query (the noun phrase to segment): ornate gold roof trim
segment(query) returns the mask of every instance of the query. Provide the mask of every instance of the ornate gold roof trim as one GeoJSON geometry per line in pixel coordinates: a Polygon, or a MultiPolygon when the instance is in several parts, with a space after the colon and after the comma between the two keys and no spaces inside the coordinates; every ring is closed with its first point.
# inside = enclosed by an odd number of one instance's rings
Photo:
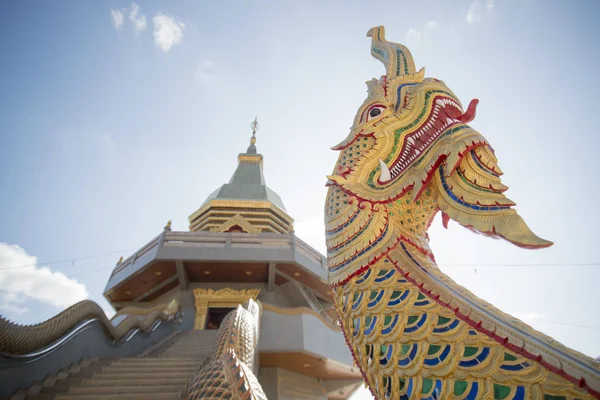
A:
{"type": "Polygon", "coordinates": [[[217,290],[198,288],[193,290],[195,301],[196,315],[194,325],[194,330],[203,330],[206,323],[207,312],[212,303],[221,306],[236,306],[250,299],[257,301],[258,297],[260,293],[260,289],[250,289],[236,290],[229,288],[225,288],[217,290]]]}
{"type": "Polygon", "coordinates": [[[224,223],[217,227],[210,228],[210,231],[215,232],[226,232],[232,227],[237,225],[242,228],[245,232],[250,233],[261,233],[262,230],[253,226],[250,222],[239,214],[236,214],[224,223]]]}
{"type": "Polygon", "coordinates": [[[238,162],[241,162],[253,164],[258,164],[263,161],[263,156],[259,154],[239,154],[238,157],[238,162]]]}
{"type": "Polygon", "coordinates": [[[216,199],[211,201],[190,215],[187,219],[191,222],[201,214],[207,210],[213,207],[247,208],[264,208],[272,210],[275,213],[291,223],[294,221],[292,217],[269,201],[236,200],[226,200],[216,199]]]}

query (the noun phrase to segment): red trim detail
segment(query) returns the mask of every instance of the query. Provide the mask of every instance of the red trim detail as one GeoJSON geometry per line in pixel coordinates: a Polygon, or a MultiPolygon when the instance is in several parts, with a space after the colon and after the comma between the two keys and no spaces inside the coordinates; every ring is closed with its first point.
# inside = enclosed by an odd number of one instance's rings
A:
{"type": "Polygon", "coordinates": [[[508,241],[519,247],[527,249],[540,249],[549,247],[553,245],[553,243],[551,242],[541,245],[532,245],[514,241],[509,239],[503,235],[499,233],[494,232],[495,235],[499,236],[508,241]]]}
{"type": "Polygon", "coordinates": [[[354,234],[350,236],[343,242],[342,242],[335,246],[330,248],[327,248],[328,253],[330,253],[343,246],[356,236],[362,233],[362,229],[368,224],[370,223],[370,221],[374,214],[374,210],[372,208],[371,210],[367,220],[354,234]]]}
{"type": "MultiPolygon", "coordinates": [[[[368,122],[369,122],[369,119],[370,115],[369,114],[372,109],[377,107],[378,108],[382,108],[387,109],[388,107],[380,103],[375,103],[371,105],[366,109],[365,110],[361,116],[361,118],[360,122],[362,122],[363,117],[366,115],[365,123],[368,122]]],[[[377,118],[378,116],[374,117],[372,118],[377,118]]],[[[375,124],[372,126],[375,127],[375,124]]]]}
{"type": "MultiPolygon", "coordinates": [[[[484,166],[490,171],[498,175],[499,176],[503,175],[503,174],[495,170],[495,168],[488,166],[481,158],[477,153],[478,152],[474,152],[475,156],[480,163],[480,164],[484,166]]],[[[495,154],[493,150],[489,144],[486,146],[495,154]]]]}
{"type": "Polygon", "coordinates": [[[479,100],[477,99],[473,99],[469,104],[467,111],[463,114],[457,118],[459,120],[464,123],[468,123],[472,121],[475,118],[476,114],[476,108],[479,102],[479,100]]]}
{"type": "Polygon", "coordinates": [[[415,200],[419,199],[422,193],[432,178],[434,174],[442,163],[447,159],[447,155],[443,154],[438,156],[438,158],[429,171],[427,171],[427,176],[424,182],[423,180],[421,188],[417,194],[415,198],[415,200]]]}
{"type": "Polygon", "coordinates": [[[449,223],[450,218],[447,213],[446,213],[442,211],[442,223],[445,229],[448,229],[448,221],[449,223]]]}
{"type": "MultiPolygon", "coordinates": [[[[444,131],[436,132],[444,123],[446,117],[457,118],[450,115],[451,114],[460,114],[460,110],[453,106],[446,111],[446,107],[436,116],[433,111],[435,110],[437,100],[444,99],[448,99],[454,101],[454,99],[448,96],[437,95],[431,101],[432,106],[426,118],[419,126],[405,136],[405,140],[396,157],[389,167],[391,171],[396,167],[401,160],[401,156],[406,148],[406,144],[407,140],[420,131],[431,133],[432,142],[420,148],[421,154],[426,153],[431,148],[435,146],[435,142],[442,136],[443,133],[459,122],[453,122],[446,127],[444,131]],[[428,126],[433,120],[433,126],[428,126]]],[[[398,171],[398,177],[406,171],[418,160],[423,156],[416,156],[408,165],[398,171]]],[[[414,149],[406,155],[415,155],[415,151],[414,149]]],[[[416,138],[416,142],[422,139],[416,138]]]]}
{"type": "MultiPolygon", "coordinates": [[[[455,169],[461,173],[463,178],[468,182],[483,189],[487,189],[492,191],[496,193],[503,193],[509,188],[500,189],[502,190],[493,188],[491,184],[489,184],[487,188],[483,186],[482,186],[475,181],[471,181],[465,174],[466,169],[461,169],[459,164],[459,166],[455,169]]],[[[483,166],[491,173],[495,173],[488,168],[482,162],[482,166],[483,166]]],[[[517,204],[512,203],[513,206],[517,204]]],[[[481,147],[483,146],[478,146],[481,147]]]]}
{"type": "MultiPolygon", "coordinates": [[[[350,220],[359,212],[360,208],[359,206],[355,211],[348,219],[344,221],[339,225],[329,230],[326,230],[326,234],[329,234],[340,228],[344,224],[348,221],[350,220]]],[[[352,204],[351,199],[349,199],[348,202],[348,204],[352,204]]]]}
{"type": "Polygon", "coordinates": [[[470,145],[466,146],[462,151],[458,152],[459,158],[454,166],[451,166],[450,173],[446,176],[449,176],[453,174],[462,161],[462,160],[466,155],[468,153],[473,149],[480,146],[489,145],[487,142],[483,141],[478,142],[472,141],[470,145]]]}
{"type": "Polygon", "coordinates": [[[410,272],[406,272],[388,255],[388,259],[403,276],[407,280],[417,287],[422,294],[434,300],[439,304],[448,309],[452,310],[458,318],[470,326],[477,331],[491,338],[509,350],[533,361],[537,362],[543,366],[548,370],[562,377],[572,383],[582,388],[595,397],[600,399],[600,392],[594,390],[586,383],[583,377],[578,379],[570,375],[563,370],[556,367],[544,360],[541,355],[535,355],[524,349],[508,342],[508,338],[504,338],[494,332],[482,327],[481,321],[476,321],[465,315],[459,312],[459,308],[454,309],[447,303],[441,300],[439,294],[432,297],[431,290],[427,291],[423,290],[423,282],[419,285],[415,279],[409,277],[410,272]]]}
{"type": "Polygon", "coordinates": [[[341,184],[335,183],[342,191],[350,196],[355,197],[360,201],[369,203],[373,205],[378,204],[384,204],[392,202],[404,196],[409,191],[415,186],[412,184],[402,189],[400,193],[394,197],[383,200],[373,200],[365,198],[345,188],[341,184]]]}
{"type": "Polygon", "coordinates": [[[395,249],[400,242],[401,241],[413,247],[422,254],[430,259],[435,263],[435,259],[433,254],[425,249],[422,248],[415,243],[411,240],[407,238],[402,235],[399,235],[395,242],[389,247],[384,251],[377,256],[372,259],[369,263],[361,267],[342,280],[336,283],[331,283],[330,286],[336,288],[344,285],[350,280],[360,274],[364,272],[373,265],[381,259],[388,256],[388,253],[395,249]]]}

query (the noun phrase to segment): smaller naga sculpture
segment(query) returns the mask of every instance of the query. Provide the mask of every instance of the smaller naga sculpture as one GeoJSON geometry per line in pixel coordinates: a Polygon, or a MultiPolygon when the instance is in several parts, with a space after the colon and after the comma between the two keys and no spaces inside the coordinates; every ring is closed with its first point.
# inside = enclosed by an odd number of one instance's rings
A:
{"type": "Polygon", "coordinates": [[[90,300],[84,300],[69,307],[55,316],[39,324],[22,326],[11,322],[0,316],[0,355],[12,356],[29,354],[43,349],[64,337],[79,324],[87,320],[97,319],[110,340],[119,341],[135,328],[147,333],[158,320],[165,321],[172,320],[176,317],[179,307],[178,302],[174,300],[167,304],[163,304],[150,308],[127,307],[117,313],[113,319],[113,323],[118,318],[119,322],[114,324],[109,320],[101,307],[96,303],[90,300]]]}
{"type": "Polygon", "coordinates": [[[371,54],[385,65],[386,75],[368,82],[368,97],[356,114],[349,136],[333,149],[341,151],[333,172],[329,178],[325,214],[329,275],[340,323],[348,345],[373,395],[378,399],[581,399],[600,398],[600,371],[598,362],[566,347],[480,299],[453,281],[437,267],[429,245],[427,230],[434,216],[441,211],[444,227],[452,219],[471,230],[492,237],[505,239],[520,247],[537,250],[553,244],[534,234],[512,207],[516,205],[503,194],[508,188],[500,181],[502,173],[491,145],[481,134],[467,124],[474,119],[478,100],[472,100],[465,112],[460,101],[444,83],[436,79],[424,77],[424,69],[417,71],[411,54],[405,46],[386,41],[383,27],[375,27],[367,33],[372,39],[371,54]]]}
{"type": "Polygon", "coordinates": [[[266,400],[267,398],[252,370],[258,338],[260,311],[258,303],[250,299],[226,316],[219,329],[216,348],[208,363],[203,366],[190,382],[182,398],[188,400],[202,399],[207,400],[266,400]]]}

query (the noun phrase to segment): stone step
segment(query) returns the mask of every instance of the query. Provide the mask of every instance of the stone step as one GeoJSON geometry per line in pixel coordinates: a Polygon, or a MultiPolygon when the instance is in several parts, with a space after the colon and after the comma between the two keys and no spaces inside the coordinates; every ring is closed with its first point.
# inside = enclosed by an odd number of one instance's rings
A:
{"type": "Polygon", "coordinates": [[[67,394],[85,394],[94,395],[105,394],[109,395],[114,394],[139,394],[144,393],[148,394],[161,393],[168,393],[181,392],[184,388],[186,386],[178,383],[173,384],[169,383],[170,384],[165,384],[158,388],[154,386],[132,385],[94,386],[82,386],[72,387],[67,394]]]}
{"type": "Polygon", "coordinates": [[[187,377],[173,378],[139,379],[121,379],[117,380],[111,379],[95,379],[63,380],[60,384],[56,384],[51,387],[42,388],[40,394],[57,394],[75,393],[82,388],[86,388],[85,390],[96,388],[103,388],[107,389],[136,386],[151,387],[157,392],[161,392],[163,387],[179,388],[183,389],[190,380],[192,376],[185,376],[187,377]]]}
{"type": "Polygon", "coordinates": [[[215,349],[213,348],[208,348],[206,349],[192,349],[188,350],[184,349],[172,349],[161,354],[161,357],[165,355],[176,354],[211,354],[213,353],[215,349]]]}
{"type": "Polygon", "coordinates": [[[54,398],[54,400],[179,400],[180,392],[173,392],[157,393],[150,395],[146,393],[142,394],[103,394],[99,395],[81,394],[62,394],[54,398]]]}
{"type": "Polygon", "coordinates": [[[108,386],[115,385],[118,381],[118,384],[127,385],[135,385],[135,384],[147,386],[158,386],[170,384],[176,384],[185,385],[190,380],[191,376],[184,377],[161,378],[149,379],[121,379],[117,381],[110,379],[86,379],[82,380],[81,384],[88,386],[108,386]]]}
{"type": "Polygon", "coordinates": [[[207,355],[188,355],[187,357],[185,356],[172,356],[166,355],[168,356],[163,357],[163,359],[168,360],[179,360],[184,359],[189,361],[190,360],[200,360],[204,359],[208,357],[207,355]]]}
{"type": "Polygon", "coordinates": [[[201,348],[181,349],[170,349],[164,352],[161,356],[165,354],[176,353],[186,353],[211,352],[211,354],[214,350],[214,346],[209,348],[201,348]]]}
{"type": "Polygon", "coordinates": [[[195,373],[214,353],[218,331],[189,331],[177,335],[173,335],[170,339],[148,352],[149,356],[130,357],[119,359],[104,359],[95,361],[88,366],[54,383],[54,385],[43,388],[39,394],[26,397],[32,400],[136,400],[179,400],[181,393],[195,373]]]}
{"type": "Polygon", "coordinates": [[[168,354],[163,357],[163,360],[182,360],[180,359],[184,358],[187,360],[200,360],[204,358],[208,357],[211,355],[201,354],[190,354],[186,357],[179,355],[170,355],[168,354]]]}
{"type": "Polygon", "coordinates": [[[212,355],[212,353],[203,353],[199,354],[186,354],[188,355],[182,354],[167,354],[162,358],[164,359],[179,358],[188,359],[193,359],[204,358],[208,357],[212,355]]]}
{"type": "Polygon", "coordinates": [[[94,374],[93,379],[114,380],[116,385],[116,381],[124,379],[158,379],[162,378],[166,379],[177,378],[188,378],[192,376],[194,372],[156,372],[152,372],[138,373],[120,373],[102,372],[94,374]]]}
{"type": "Polygon", "coordinates": [[[174,366],[182,366],[197,365],[196,361],[192,359],[184,358],[177,359],[173,358],[161,359],[135,359],[131,360],[129,359],[125,359],[114,362],[110,365],[115,367],[120,366],[135,366],[148,365],[165,366],[165,367],[173,365],[174,366]]]}
{"type": "Polygon", "coordinates": [[[181,349],[170,349],[164,352],[161,356],[165,354],[174,353],[184,353],[191,352],[189,353],[204,352],[212,352],[216,349],[213,347],[209,347],[211,348],[201,348],[181,349]]]}
{"type": "Polygon", "coordinates": [[[104,369],[103,371],[114,373],[122,373],[145,372],[154,372],[152,371],[161,372],[191,372],[195,371],[199,367],[196,365],[176,365],[172,366],[170,365],[166,366],[160,365],[143,365],[112,365],[104,369]]]}
{"type": "Polygon", "coordinates": [[[163,359],[174,359],[172,358],[179,359],[183,358],[186,359],[197,359],[209,357],[213,354],[211,353],[204,353],[202,354],[168,354],[164,355],[163,359]]]}
{"type": "Polygon", "coordinates": [[[214,350],[214,346],[207,347],[193,346],[193,347],[186,348],[188,347],[182,348],[176,347],[170,348],[164,351],[161,355],[168,352],[177,351],[197,351],[201,350],[203,351],[214,350]]]}
{"type": "Polygon", "coordinates": [[[212,352],[194,353],[188,352],[185,352],[181,353],[173,353],[163,354],[161,357],[162,360],[169,359],[169,360],[178,359],[184,359],[189,361],[190,359],[194,359],[205,358],[210,356],[214,353],[212,352]]]}

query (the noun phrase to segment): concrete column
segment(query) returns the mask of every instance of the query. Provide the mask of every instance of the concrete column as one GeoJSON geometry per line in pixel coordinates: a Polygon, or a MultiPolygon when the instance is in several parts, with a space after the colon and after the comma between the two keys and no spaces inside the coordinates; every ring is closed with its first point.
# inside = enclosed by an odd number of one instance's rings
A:
{"type": "Polygon", "coordinates": [[[185,270],[185,268],[184,264],[182,260],[176,260],[176,269],[179,281],[179,285],[180,285],[182,291],[187,291],[189,287],[189,278],[185,270]]]}
{"type": "Polygon", "coordinates": [[[269,262],[268,271],[268,291],[271,292],[273,291],[275,286],[276,268],[276,263],[274,262],[269,262]]]}

